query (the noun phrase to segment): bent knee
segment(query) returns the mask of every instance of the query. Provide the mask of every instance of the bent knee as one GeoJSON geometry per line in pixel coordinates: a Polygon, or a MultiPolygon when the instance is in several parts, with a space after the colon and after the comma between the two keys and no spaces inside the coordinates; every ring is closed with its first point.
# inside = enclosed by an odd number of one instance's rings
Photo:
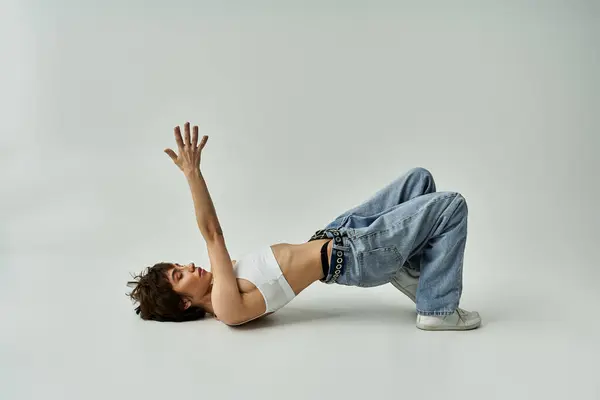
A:
{"type": "Polygon", "coordinates": [[[452,208],[456,212],[467,215],[468,209],[467,202],[465,198],[461,193],[449,191],[442,192],[436,192],[433,197],[444,202],[446,206],[452,208]]]}
{"type": "Polygon", "coordinates": [[[455,197],[454,201],[458,202],[457,206],[457,210],[461,212],[462,213],[467,214],[468,212],[468,207],[467,202],[464,196],[458,192],[454,192],[455,196],[455,197]]]}
{"type": "Polygon", "coordinates": [[[408,171],[409,176],[410,175],[416,175],[420,177],[427,178],[432,178],[432,176],[431,172],[427,169],[423,167],[415,167],[408,171]]]}

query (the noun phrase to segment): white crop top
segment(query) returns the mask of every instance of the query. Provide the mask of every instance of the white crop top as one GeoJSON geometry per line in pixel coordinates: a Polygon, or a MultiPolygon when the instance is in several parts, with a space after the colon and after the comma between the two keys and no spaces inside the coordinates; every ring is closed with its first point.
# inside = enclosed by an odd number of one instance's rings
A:
{"type": "Polygon", "coordinates": [[[266,310],[264,314],[271,313],[279,309],[291,301],[295,296],[294,292],[284,276],[280,267],[275,257],[271,246],[265,246],[256,251],[246,255],[236,262],[234,266],[234,272],[238,278],[245,279],[249,281],[255,285],[262,295],[266,304],[266,310]]]}

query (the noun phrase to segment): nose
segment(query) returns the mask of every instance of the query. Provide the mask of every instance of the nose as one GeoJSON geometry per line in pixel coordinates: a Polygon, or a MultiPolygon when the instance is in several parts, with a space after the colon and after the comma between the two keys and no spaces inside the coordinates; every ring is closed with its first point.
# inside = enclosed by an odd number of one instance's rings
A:
{"type": "Polygon", "coordinates": [[[191,267],[191,272],[195,272],[195,265],[193,262],[188,265],[191,267]]]}

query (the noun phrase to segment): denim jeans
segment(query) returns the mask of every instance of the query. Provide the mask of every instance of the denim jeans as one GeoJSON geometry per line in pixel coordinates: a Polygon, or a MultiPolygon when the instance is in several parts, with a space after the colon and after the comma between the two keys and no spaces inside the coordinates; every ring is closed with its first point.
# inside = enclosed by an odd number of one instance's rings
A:
{"type": "Polygon", "coordinates": [[[453,313],[458,306],[462,291],[462,279],[463,259],[467,235],[467,219],[468,211],[466,201],[458,192],[437,192],[433,176],[424,168],[415,168],[394,180],[363,203],[345,212],[318,232],[334,239],[332,255],[330,262],[330,273],[323,281],[358,287],[372,287],[389,283],[403,267],[418,271],[420,275],[416,298],[417,312],[422,315],[447,315],[453,313]]]}

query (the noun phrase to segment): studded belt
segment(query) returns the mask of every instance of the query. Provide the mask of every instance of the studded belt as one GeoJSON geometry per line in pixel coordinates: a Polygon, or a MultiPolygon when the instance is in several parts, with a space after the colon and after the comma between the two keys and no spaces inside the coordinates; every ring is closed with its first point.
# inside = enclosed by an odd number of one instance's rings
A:
{"type": "MultiPolygon", "coordinates": [[[[329,272],[321,281],[328,284],[332,284],[335,283],[344,269],[344,251],[338,247],[342,246],[343,241],[342,237],[343,233],[334,228],[330,228],[326,229],[317,230],[314,235],[309,240],[309,242],[315,240],[333,238],[335,245],[333,249],[335,258],[335,264],[329,266],[329,272]]],[[[326,251],[325,253],[325,259],[322,258],[322,264],[326,259],[326,251]]]]}

